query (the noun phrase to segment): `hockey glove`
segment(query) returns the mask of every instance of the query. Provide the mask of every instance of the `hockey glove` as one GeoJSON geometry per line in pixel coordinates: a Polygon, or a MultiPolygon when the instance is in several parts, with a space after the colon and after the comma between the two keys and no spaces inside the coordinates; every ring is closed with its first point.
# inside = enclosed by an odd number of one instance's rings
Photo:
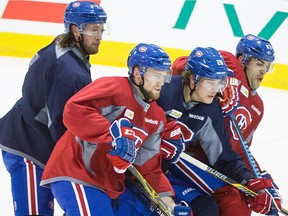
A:
{"type": "Polygon", "coordinates": [[[178,125],[176,121],[171,121],[166,125],[165,130],[162,138],[161,147],[161,153],[162,157],[170,162],[175,163],[179,160],[180,155],[184,149],[184,144],[181,137],[181,129],[179,125],[178,125]]]}
{"type": "Polygon", "coordinates": [[[182,200],[180,205],[176,205],[174,208],[174,215],[177,216],[193,216],[193,213],[191,209],[186,202],[183,201],[182,203],[182,200]]]}
{"type": "Polygon", "coordinates": [[[277,214],[281,209],[281,205],[279,196],[277,196],[277,192],[274,190],[272,181],[265,178],[258,178],[251,180],[247,183],[247,187],[258,194],[257,196],[253,197],[247,197],[247,202],[249,207],[254,211],[258,213],[265,214],[277,214]]]}
{"type": "MultiPolygon", "coordinates": [[[[272,181],[272,185],[273,187],[272,191],[270,190],[270,194],[273,196],[274,200],[274,206],[275,204],[275,199],[280,201],[280,205],[281,204],[283,203],[283,199],[280,193],[279,188],[275,183],[272,178],[270,174],[266,171],[262,172],[264,173],[261,173],[262,178],[265,178],[272,181]]],[[[266,214],[269,215],[275,215],[280,209],[278,211],[274,211],[272,210],[266,214]]],[[[268,190],[269,192],[269,189],[267,189],[268,190]]]]}
{"type": "Polygon", "coordinates": [[[110,127],[110,132],[113,138],[112,144],[113,150],[109,151],[110,152],[106,155],[111,161],[115,171],[118,173],[124,173],[131,163],[133,163],[136,157],[136,149],[135,140],[136,140],[134,132],[132,128],[131,129],[131,124],[129,120],[125,118],[120,118],[122,119],[116,120],[114,121],[110,127]]]}
{"type": "Polygon", "coordinates": [[[235,111],[239,104],[239,96],[238,87],[239,83],[238,79],[234,78],[235,77],[228,76],[227,79],[227,85],[221,93],[221,97],[219,97],[220,107],[221,105],[222,111],[224,116],[231,114],[235,111]]]}

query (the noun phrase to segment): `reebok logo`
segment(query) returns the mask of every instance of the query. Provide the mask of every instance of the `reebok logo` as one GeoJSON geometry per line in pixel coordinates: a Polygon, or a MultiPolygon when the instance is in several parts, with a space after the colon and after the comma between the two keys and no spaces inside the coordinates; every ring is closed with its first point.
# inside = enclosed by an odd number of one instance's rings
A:
{"type": "Polygon", "coordinates": [[[189,116],[189,118],[191,118],[203,121],[204,120],[204,116],[195,115],[190,113],[189,116]]]}
{"type": "Polygon", "coordinates": [[[258,109],[253,105],[251,105],[251,107],[258,115],[259,117],[261,114],[261,113],[259,109],[258,109]]]}
{"type": "Polygon", "coordinates": [[[145,122],[152,124],[158,125],[158,120],[149,119],[145,117],[145,122]]]}

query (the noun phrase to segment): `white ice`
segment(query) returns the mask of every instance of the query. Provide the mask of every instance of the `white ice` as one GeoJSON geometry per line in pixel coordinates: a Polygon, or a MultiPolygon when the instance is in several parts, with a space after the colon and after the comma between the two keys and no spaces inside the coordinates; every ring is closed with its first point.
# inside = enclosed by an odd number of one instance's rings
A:
{"type": "MultiPolygon", "coordinates": [[[[262,168],[266,170],[273,175],[274,180],[278,185],[284,201],[282,205],[284,208],[288,209],[288,184],[286,180],[288,180],[288,175],[285,174],[287,169],[285,159],[288,155],[288,133],[287,129],[288,117],[287,113],[288,103],[288,91],[274,89],[272,88],[260,87],[259,92],[263,99],[265,106],[265,112],[264,117],[259,127],[255,133],[253,144],[251,148],[252,153],[260,164],[262,168]]],[[[0,107],[0,117],[10,110],[13,105],[21,96],[21,90],[24,77],[27,70],[30,59],[22,58],[4,57],[0,57],[0,66],[1,70],[0,81],[0,98],[1,102],[0,107]]],[[[10,177],[4,166],[1,157],[0,159],[0,170],[1,180],[0,193],[0,215],[13,216],[13,207],[12,198],[10,190],[10,177]]],[[[101,66],[97,65],[92,65],[92,75],[93,79],[102,76],[127,76],[127,69],[123,68],[101,66]]],[[[55,208],[55,216],[59,216],[64,213],[56,203],[55,208]]],[[[253,213],[254,216],[259,214],[253,213]]]]}

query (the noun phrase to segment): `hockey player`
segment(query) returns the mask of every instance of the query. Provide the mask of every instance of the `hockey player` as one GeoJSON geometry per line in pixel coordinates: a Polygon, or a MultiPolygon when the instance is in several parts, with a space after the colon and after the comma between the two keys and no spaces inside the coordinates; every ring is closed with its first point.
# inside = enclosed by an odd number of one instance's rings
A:
{"type": "MultiPolygon", "coordinates": [[[[223,91],[220,104],[223,110],[225,123],[232,148],[242,157],[250,169],[250,165],[241,144],[241,141],[230,121],[229,115],[235,115],[236,119],[245,138],[248,139],[248,145],[251,145],[253,134],[262,119],[264,109],[262,100],[256,91],[268,70],[273,70],[274,51],[270,42],[264,39],[251,34],[243,36],[239,42],[236,49],[236,57],[232,54],[226,51],[220,51],[228,67],[234,71],[236,77],[229,77],[227,88],[223,91]]],[[[230,186],[226,186],[216,191],[213,196],[217,201],[220,208],[221,215],[226,216],[234,215],[237,216],[246,216],[251,215],[251,210],[264,213],[268,211],[250,204],[250,209],[246,203],[252,201],[236,189],[230,186]]],[[[172,67],[174,76],[180,74],[184,71],[186,62],[188,57],[186,55],[175,60],[172,67]]],[[[268,214],[272,214],[278,211],[280,205],[281,197],[278,191],[278,188],[273,181],[273,191],[274,199],[276,203],[274,211],[267,212],[268,214]]],[[[266,174],[266,178],[272,179],[271,176],[266,174]]]]}
{"type": "Polygon", "coordinates": [[[22,87],[22,98],[18,100],[11,110],[0,120],[0,146],[3,150],[2,152],[5,165],[11,177],[12,193],[13,198],[14,212],[16,216],[31,215],[53,215],[53,196],[50,189],[39,186],[44,167],[57,140],[62,136],[66,129],[62,121],[62,117],[64,106],[68,99],[79,90],[88,84],[92,81],[90,72],[89,55],[98,53],[104,27],[107,17],[105,12],[101,6],[91,2],[80,1],[70,2],[65,11],[64,18],[65,34],[58,35],[52,43],[38,51],[32,59],[22,87]]]}
{"type": "MultiPolygon", "coordinates": [[[[169,82],[171,77],[171,62],[166,52],[156,45],[140,43],[130,52],[128,59],[129,77],[105,77],[97,79],[73,96],[67,103],[64,110],[63,120],[68,130],[60,139],[52,153],[43,174],[41,185],[50,185],[54,196],[67,215],[114,215],[111,202],[119,197],[123,192],[125,188],[124,182],[126,170],[132,163],[160,195],[166,205],[177,213],[179,209],[175,204],[172,198],[174,193],[170,184],[161,169],[160,147],[161,139],[166,123],[165,113],[154,100],[158,99],[164,82],[169,82]]],[[[188,215],[191,210],[187,206],[185,209],[181,208],[181,215],[188,215]]]]}
{"type": "MultiPolygon", "coordinates": [[[[164,110],[170,118],[178,119],[180,125],[184,125],[183,130],[186,147],[185,152],[198,159],[231,178],[245,185],[250,189],[261,193],[253,199],[246,197],[245,204],[247,206],[246,199],[251,209],[257,212],[266,213],[276,212],[281,208],[279,197],[275,196],[275,189],[270,180],[255,177],[242,160],[240,156],[233,151],[229,139],[225,126],[222,113],[218,98],[216,96],[217,92],[223,92],[224,83],[223,82],[229,72],[221,55],[215,49],[209,48],[196,48],[191,53],[186,62],[186,69],[183,73],[183,76],[174,76],[169,84],[163,87],[160,98],[157,102],[164,110]]],[[[208,174],[203,172],[193,165],[181,160],[167,169],[170,171],[168,177],[175,191],[176,198],[175,201],[182,200],[186,201],[193,210],[194,215],[217,215],[217,205],[210,196],[215,192],[213,191],[224,185],[218,180],[208,174]],[[214,208],[215,212],[208,210],[214,208]]],[[[162,145],[163,153],[163,158],[172,159],[175,161],[175,157],[179,157],[180,148],[172,148],[168,145],[162,145]]],[[[233,209],[233,197],[229,196],[230,202],[226,201],[225,208],[233,209]]],[[[235,208],[238,210],[230,211],[228,215],[244,215],[241,209],[235,208]]],[[[225,206],[220,204],[221,210],[219,214],[223,216],[222,209],[225,206]]],[[[225,197],[225,191],[221,196],[225,197]]]]}
{"type": "MultiPolygon", "coordinates": [[[[248,34],[241,38],[236,48],[236,56],[226,51],[220,51],[228,67],[234,72],[235,76],[240,82],[238,89],[240,99],[240,103],[236,110],[226,115],[225,120],[226,127],[228,131],[229,138],[233,148],[237,153],[241,155],[249,168],[250,166],[249,161],[241,144],[241,142],[230,120],[229,115],[234,115],[235,118],[243,136],[247,141],[248,146],[251,145],[254,133],[262,119],[264,111],[263,101],[257,93],[257,90],[268,71],[272,71],[274,67],[274,61],[275,57],[273,48],[270,42],[260,37],[250,34],[248,34]]],[[[246,216],[251,215],[251,210],[262,213],[266,213],[270,215],[276,214],[281,206],[280,203],[281,201],[279,192],[274,194],[276,203],[274,211],[261,212],[257,206],[249,208],[246,202],[246,197],[238,191],[227,186],[215,192],[214,197],[219,204],[224,216],[231,215],[231,212],[238,212],[237,215],[246,216]],[[227,204],[229,199],[231,204],[227,206],[227,204]],[[233,201],[231,202],[231,197],[233,197],[233,201]]],[[[265,176],[263,173],[264,178],[272,179],[270,175],[266,173],[265,176]]],[[[279,190],[273,181],[273,186],[276,192],[279,190]]],[[[253,187],[263,187],[263,185],[256,185],[253,187]]],[[[249,204],[252,200],[248,200],[249,204]]],[[[261,170],[260,167],[257,168],[261,170]]]]}

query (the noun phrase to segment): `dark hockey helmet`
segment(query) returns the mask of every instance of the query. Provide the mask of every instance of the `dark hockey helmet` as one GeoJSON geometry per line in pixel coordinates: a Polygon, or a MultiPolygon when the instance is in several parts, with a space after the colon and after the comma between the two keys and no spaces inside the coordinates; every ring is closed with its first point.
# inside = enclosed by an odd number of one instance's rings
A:
{"type": "Polygon", "coordinates": [[[240,55],[244,57],[243,58],[242,63],[245,65],[250,59],[252,57],[265,61],[270,62],[274,62],[275,58],[274,50],[270,42],[267,40],[263,38],[250,34],[243,36],[238,43],[237,47],[236,48],[236,56],[239,57],[240,55]]]}
{"type": "Polygon", "coordinates": [[[99,5],[93,2],[85,1],[72,1],[66,8],[64,15],[64,21],[65,31],[66,33],[70,32],[70,26],[71,24],[75,24],[79,28],[80,32],[83,31],[85,24],[102,23],[106,23],[107,17],[106,13],[103,8],[99,5]]]}
{"type": "Polygon", "coordinates": [[[186,65],[186,70],[191,71],[193,75],[194,73],[195,75],[195,84],[199,81],[201,77],[204,77],[210,79],[214,79],[225,80],[227,76],[230,71],[227,67],[225,62],[221,54],[215,49],[211,47],[204,48],[202,47],[196,47],[190,54],[187,60],[186,65]]]}
{"type": "Polygon", "coordinates": [[[133,71],[136,66],[138,66],[141,74],[143,76],[149,67],[150,68],[154,68],[152,69],[167,71],[167,77],[165,78],[165,82],[170,82],[171,78],[171,61],[167,53],[160,47],[156,45],[152,44],[140,43],[134,48],[133,48],[128,57],[127,61],[127,65],[129,70],[128,73],[130,76],[133,75],[133,71]]]}
{"type": "Polygon", "coordinates": [[[236,48],[236,56],[243,55],[248,55],[265,61],[272,62],[275,60],[274,50],[270,42],[267,40],[263,38],[250,34],[248,34],[241,38],[236,48]]]}
{"type": "Polygon", "coordinates": [[[238,43],[237,47],[236,48],[236,57],[243,56],[242,63],[242,64],[246,65],[250,60],[252,56],[253,57],[260,60],[269,62],[272,63],[268,65],[266,71],[273,72],[275,64],[274,59],[275,61],[275,56],[273,47],[269,41],[263,38],[250,34],[243,36],[238,43]]]}

